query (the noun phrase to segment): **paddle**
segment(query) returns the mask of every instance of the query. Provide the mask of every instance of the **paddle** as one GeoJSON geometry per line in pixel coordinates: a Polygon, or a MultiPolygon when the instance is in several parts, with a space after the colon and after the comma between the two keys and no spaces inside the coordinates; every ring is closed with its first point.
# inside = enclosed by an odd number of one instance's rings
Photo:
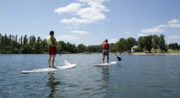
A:
{"type": "Polygon", "coordinates": [[[115,53],[114,53],[118,60],[119,61],[123,60],[115,53]]]}

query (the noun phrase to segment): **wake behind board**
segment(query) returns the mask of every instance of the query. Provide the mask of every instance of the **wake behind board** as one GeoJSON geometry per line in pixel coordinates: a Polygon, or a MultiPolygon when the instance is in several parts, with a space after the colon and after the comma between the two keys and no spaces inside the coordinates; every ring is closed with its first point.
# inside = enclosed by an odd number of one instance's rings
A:
{"type": "Polygon", "coordinates": [[[71,64],[67,61],[66,60],[64,61],[65,65],[63,66],[55,66],[58,68],[44,68],[31,70],[23,71],[20,72],[23,74],[35,73],[42,72],[51,72],[59,70],[72,68],[76,67],[76,64],[71,64]]]}
{"type": "Polygon", "coordinates": [[[116,61],[111,61],[110,63],[106,63],[98,64],[94,64],[95,67],[106,66],[113,65],[117,63],[116,61]]]}

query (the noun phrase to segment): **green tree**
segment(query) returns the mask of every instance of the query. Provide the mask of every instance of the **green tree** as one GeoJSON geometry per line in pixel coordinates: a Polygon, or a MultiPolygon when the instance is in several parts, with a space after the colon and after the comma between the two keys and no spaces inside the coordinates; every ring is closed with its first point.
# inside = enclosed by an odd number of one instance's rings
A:
{"type": "Polygon", "coordinates": [[[120,50],[122,52],[127,50],[127,44],[126,39],[122,38],[120,38],[120,40],[115,44],[118,46],[116,46],[119,52],[120,50]]]}
{"type": "Polygon", "coordinates": [[[86,50],[86,46],[82,44],[79,44],[77,48],[78,48],[78,52],[85,52],[86,50]]]}
{"type": "Polygon", "coordinates": [[[126,40],[127,44],[127,49],[130,51],[133,46],[137,44],[137,43],[136,39],[135,39],[131,37],[126,40]]]}
{"type": "Polygon", "coordinates": [[[37,53],[43,53],[42,42],[41,38],[39,36],[37,39],[36,46],[35,44],[36,48],[35,46],[36,52],[37,53]]]}
{"type": "Polygon", "coordinates": [[[72,53],[76,53],[77,52],[77,48],[76,48],[75,44],[70,44],[72,43],[67,42],[66,47],[67,45],[67,51],[72,53]]]}
{"type": "Polygon", "coordinates": [[[102,48],[101,45],[90,45],[88,46],[87,47],[87,51],[90,52],[102,52],[102,48]]]}
{"type": "Polygon", "coordinates": [[[152,47],[152,36],[150,35],[151,36],[146,36],[144,37],[145,45],[145,49],[149,51],[149,53],[151,53],[152,47]]]}
{"type": "Polygon", "coordinates": [[[28,39],[26,34],[23,39],[23,44],[27,44],[28,43],[28,39]]]}
{"type": "Polygon", "coordinates": [[[156,53],[158,48],[159,50],[160,42],[160,38],[156,35],[152,35],[152,45],[153,49],[155,49],[156,53]]]}
{"type": "Polygon", "coordinates": [[[23,43],[23,36],[21,36],[20,41],[21,46],[23,43]]]}
{"type": "Polygon", "coordinates": [[[30,52],[31,53],[36,53],[36,37],[34,36],[30,36],[29,39],[29,46],[31,47],[30,52]]]}
{"type": "Polygon", "coordinates": [[[165,42],[164,35],[161,34],[160,37],[160,48],[161,52],[166,52],[167,50],[166,43],[165,42]]]}
{"type": "Polygon", "coordinates": [[[142,49],[142,52],[145,47],[145,44],[144,37],[139,37],[138,40],[138,45],[141,51],[142,49]]]}
{"type": "Polygon", "coordinates": [[[110,48],[111,52],[117,52],[118,50],[118,48],[116,44],[112,43],[111,42],[110,48]]]}
{"type": "Polygon", "coordinates": [[[31,50],[31,48],[29,44],[24,44],[22,48],[22,53],[27,54],[32,53],[31,50]]]}
{"type": "Polygon", "coordinates": [[[46,39],[45,38],[42,42],[42,49],[45,51],[43,52],[48,52],[48,47],[46,39]]]}
{"type": "Polygon", "coordinates": [[[60,52],[65,52],[67,50],[66,43],[63,41],[58,41],[57,46],[58,50],[62,51],[60,52]]]}
{"type": "Polygon", "coordinates": [[[175,50],[179,49],[179,45],[176,43],[170,43],[168,47],[171,49],[175,50]]]}

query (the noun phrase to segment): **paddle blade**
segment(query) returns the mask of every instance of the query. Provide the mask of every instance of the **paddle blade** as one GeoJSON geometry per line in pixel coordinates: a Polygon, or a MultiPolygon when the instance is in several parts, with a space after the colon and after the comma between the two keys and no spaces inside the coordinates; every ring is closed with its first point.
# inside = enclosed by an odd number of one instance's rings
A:
{"type": "Polygon", "coordinates": [[[118,55],[117,58],[120,62],[121,60],[121,59],[118,55]]]}

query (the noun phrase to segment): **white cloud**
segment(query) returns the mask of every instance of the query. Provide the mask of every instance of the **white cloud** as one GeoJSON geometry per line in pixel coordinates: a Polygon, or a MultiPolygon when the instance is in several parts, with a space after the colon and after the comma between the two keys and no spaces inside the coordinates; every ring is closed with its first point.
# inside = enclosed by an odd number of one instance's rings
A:
{"type": "Polygon", "coordinates": [[[174,19],[170,21],[168,21],[168,25],[169,27],[180,28],[180,25],[179,20],[175,19],[174,19]]]}
{"type": "Polygon", "coordinates": [[[99,34],[103,35],[108,34],[108,32],[100,32],[99,34]]]}
{"type": "Polygon", "coordinates": [[[139,37],[144,36],[148,36],[145,34],[139,33],[138,36],[139,37]]]}
{"type": "Polygon", "coordinates": [[[83,19],[87,19],[92,21],[93,22],[97,20],[103,20],[107,17],[102,13],[100,13],[102,12],[97,10],[97,9],[90,7],[86,7],[88,8],[83,8],[78,11],[77,14],[78,15],[83,19]]]}
{"type": "Polygon", "coordinates": [[[119,39],[113,38],[108,41],[111,43],[116,43],[118,40],[119,39]]]}
{"type": "Polygon", "coordinates": [[[161,25],[156,26],[159,28],[163,28],[168,26],[166,25],[161,24],[161,25]]]}
{"type": "Polygon", "coordinates": [[[167,22],[170,24],[178,23],[180,21],[176,19],[173,19],[167,22]]]}
{"type": "Polygon", "coordinates": [[[84,34],[88,34],[88,32],[79,30],[73,30],[72,33],[77,34],[83,35],[84,34]]]}
{"type": "Polygon", "coordinates": [[[112,32],[99,32],[100,35],[104,35],[109,36],[113,34],[112,32]]]}
{"type": "Polygon", "coordinates": [[[64,7],[60,7],[54,10],[56,11],[53,12],[61,14],[62,13],[68,13],[77,12],[80,8],[81,5],[78,3],[72,3],[64,7]]]}
{"type": "Polygon", "coordinates": [[[150,33],[158,33],[159,31],[159,33],[164,31],[162,28],[158,27],[152,27],[154,28],[142,29],[141,32],[150,33]]]}
{"type": "Polygon", "coordinates": [[[169,24],[169,27],[180,28],[180,24],[169,24]]]}
{"type": "Polygon", "coordinates": [[[84,24],[97,22],[97,21],[106,19],[106,17],[103,12],[107,12],[110,10],[106,8],[107,7],[103,5],[103,2],[107,0],[75,0],[77,1],[76,3],[72,3],[64,7],[62,7],[55,9],[55,13],[61,14],[64,13],[71,13],[76,16],[71,17],[73,18],[67,19],[61,19],[61,23],[75,24],[77,25],[80,24],[84,24]]]}
{"type": "Polygon", "coordinates": [[[126,34],[130,34],[130,31],[125,31],[127,32],[123,32],[126,34]]]}
{"type": "Polygon", "coordinates": [[[72,35],[59,35],[58,37],[57,35],[57,40],[70,41],[78,40],[79,38],[79,37],[72,35]]]}
{"type": "Polygon", "coordinates": [[[170,39],[180,39],[180,36],[174,35],[172,36],[167,37],[170,39]]]}
{"type": "Polygon", "coordinates": [[[91,23],[92,21],[85,19],[78,19],[75,17],[74,17],[70,19],[63,19],[62,18],[61,23],[70,23],[74,25],[77,25],[83,23],[91,23]]]}
{"type": "Polygon", "coordinates": [[[80,2],[84,2],[90,4],[91,4],[95,2],[96,3],[101,3],[105,1],[106,0],[76,0],[80,2]]]}
{"type": "Polygon", "coordinates": [[[106,8],[103,4],[103,2],[108,1],[106,0],[77,0],[77,1],[85,3],[93,8],[98,10],[99,11],[108,11],[110,10],[106,8]]]}
{"type": "Polygon", "coordinates": [[[168,24],[164,24],[158,25],[154,27],[146,29],[142,29],[141,32],[148,33],[159,33],[164,32],[165,28],[180,28],[180,25],[179,20],[175,19],[168,21],[168,24]]]}

